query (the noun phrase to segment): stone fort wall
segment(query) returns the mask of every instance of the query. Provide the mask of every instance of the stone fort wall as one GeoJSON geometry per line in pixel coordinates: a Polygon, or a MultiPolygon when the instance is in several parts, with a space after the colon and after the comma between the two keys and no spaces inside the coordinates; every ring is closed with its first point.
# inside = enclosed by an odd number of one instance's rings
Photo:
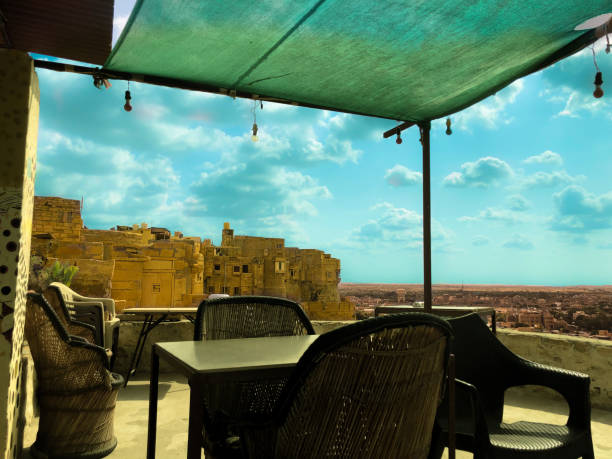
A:
{"type": "Polygon", "coordinates": [[[80,293],[89,296],[109,296],[116,300],[118,310],[128,307],[175,307],[196,305],[211,293],[226,293],[230,295],[263,295],[283,297],[300,302],[311,318],[326,320],[345,320],[354,318],[354,304],[340,299],[337,288],[340,277],[340,261],[319,250],[285,247],[284,239],[235,235],[228,222],[223,226],[221,246],[214,246],[209,238],[203,241],[198,237],[184,237],[179,231],[173,234],[162,228],[151,228],[146,224],[116,227],[110,230],[94,230],[83,227],[80,202],[56,197],[35,197],[33,224],[32,253],[43,256],[49,265],[57,259],[78,266],[80,270],[73,280],[72,287],[80,293]]]}

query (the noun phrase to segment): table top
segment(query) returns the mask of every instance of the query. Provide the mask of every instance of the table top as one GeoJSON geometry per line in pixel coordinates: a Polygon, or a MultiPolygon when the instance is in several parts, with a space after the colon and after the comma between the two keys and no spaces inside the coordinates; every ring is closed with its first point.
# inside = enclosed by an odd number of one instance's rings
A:
{"type": "Polygon", "coordinates": [[[125,314],[146,314],[153,315],[160,314],[158,315],[169,314],[193,314],[197,313],[198,307],[173,307],[171,308],[129,308],[125,309],[120,313],[125,314]]]}
{"type": "Polygon", "coordinates": [[[291,336],[213,340],[171,342],[157,343],[153,346],[160,357],[171,360],[189,374],[203,374],[245,372],[257,370],[264,370],[290,368],[294,366],[309,346],[317,339],[318,335],[303,335],[301,336],[291,336]]]}

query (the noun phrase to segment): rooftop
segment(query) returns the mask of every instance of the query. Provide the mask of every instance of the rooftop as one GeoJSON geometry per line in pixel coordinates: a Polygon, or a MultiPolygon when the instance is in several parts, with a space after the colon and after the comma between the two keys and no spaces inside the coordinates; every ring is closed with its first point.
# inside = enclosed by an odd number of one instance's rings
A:
{"type": "MultiPolygon", "coordinates": [[[[161,374],[159,387],[157,456],[161,458],[172,458],[185,457],[187,448],[187,438],[189,391],[186,379],[179,375],[171,374],[161,374]]],[[[144,457],[146,452],[148,408],[148,380],[143,373],[131,380],[128,387],[120,390],[115,415],[115,434],[118,440],[118,447],[108,458],[124,459],[144,457]]],[[[515,422],[521,420],[533,420],[553,424],[565,424],[567,417],[567,407],[562,401],[537,394],[514,392],[510,391],[507,397],[504,415],[504,422],[515,422]]],[[[609,441],[612,436],[612,411],[594,408],[592,412],[592,432],[596,458],[612,457],[612,446],[609,441]]],[[[37,419],[25,429],[24,446],[28,447],[34,442],[37,429],[37,419]]],[[[469,453],[457,451],[457,459],[465,459],[473,457],[469,453]]],[[[27,452],[23,458],[32,457],[27,452]]]]}

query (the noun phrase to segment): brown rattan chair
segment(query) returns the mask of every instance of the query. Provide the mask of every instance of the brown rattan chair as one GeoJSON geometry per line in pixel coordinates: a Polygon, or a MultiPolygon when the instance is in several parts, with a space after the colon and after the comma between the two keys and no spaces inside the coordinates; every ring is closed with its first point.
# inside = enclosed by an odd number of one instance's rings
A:
{"type": "Polygon", "coordinates": [[[446,369],[452,332],[447,322],[431,314],[410,313],[390,315],[362,321],[321,335],[304,354],[270,414],[254,417],[241,423],[241,437],[245,456],[251,458],[304,458],[337,457],[354,459],[375,457],[425,459],[429,454],[436,411],[444,394],[446,369]]]}
{"type": "Polygon", "coordinates": [[[42,295],[28,292],[28,303],[26,311],[25,331],[37,374],[38,385],[37,392],[40,409],[40,416],[37,437],[30,450],[34,457],[57,458],[86,458],[90,459],[104,457],[112,452],[117,442],[113,432],[114,409],[118,390],[124,382],[122,376],[109,372],[109,362],[105,349],[90,343],[82,338],[69,335],[58,316],[42,295]]]}
{"type": "MultiPolygon", "coordinates": [[[[261,296],[235,296],[202,301],[199,305],[194,326],[194,340],[209,340],[314,334],[314,330],[310,321],[298,303],[286,299],[261,296]]],[[[203,445],[207,456],[236,456],[240,454],[235,430],[229,424],[229,419],[236,419],[270,412],[287,381],[286,377],[255,382],[239,382],[220,385],[210,384],[205,388],[204,413],[205,430],[203,434],[203,445]]]]}

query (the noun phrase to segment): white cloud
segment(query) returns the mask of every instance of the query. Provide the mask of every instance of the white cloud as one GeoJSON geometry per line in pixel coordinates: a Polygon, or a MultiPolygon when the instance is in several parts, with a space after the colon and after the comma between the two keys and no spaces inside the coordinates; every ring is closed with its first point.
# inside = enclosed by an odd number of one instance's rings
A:
{"type": "Polygon", "coordinates": [[[514,234],[510,239],[503,243],[503,247],[507,248],[523,250],[530,250],[534,249],[534,245],[525,235],[519,234],[514,234]]]}
{"type": "Polygon", "coordinates": [[[453,128],[469,131],[472,124],[481,124],[490,129],[497,129],[502,125],[506,125],[512,123],[512,118],[508,117],[505,112],[507,107],[515,102],[518,96],[524,88],[524,84],[522,80],[517,80],[498,93],[454,115],[453,116],[453,128]]]}
{"type": "Polygon", "coordinates": [[[607,229],[612,228],[612,191],[598,196],[577,185],[571,185],[557,193],[553,194],[553,202],[555,206],[555,214],[551,221],[551,230],[585,233],[595,230],[607,229]]]}
{"type": "Polygon", "coordinates": [[[85,207],[84,218],[86,224],[95,227],[107,227],[118,224],[129,224],[145,221],[158,225],[167,225],[180,216],[182,204],[180,197],[184,196],[180,186],[180,176],[175,170],[170,160],[156,155],[138,155],[126,149],[106,146],[78,138],[69,138],[57,132],[41,129],[39,136],[39,165],[36,184],[37,195],[58,195],[66,198],[79,199],[84,196],[85,207]]]}
{"type": "Polygon", "coordinates": [[[490,241],[486,236],[481,235],[477,235],[473,238],[472,243],[472,245],[477,246],[481,246],[488,245],[490,241]]]}
{"type": "Polygon", "coordinates": [[[521,195],[516,194],[509,196],[506,200],[510,209],[514,211],[524,211],[530,208],[531,204],[526,198],[521,195]]]}
{"type": "Polygon", "coordinates": [[[489,156],[481,158],[474,162],[467,162],[461,165],[462,172],[452,172],[444,178],[443,183],[445,186],[456,187],[486,187],[497,184],[501,180],[513,176],[514,173],[511,167],[504,161],[498,158],[489,156]]]}
{"type": "Polygon", "coordinates": [[[553,187],[580,182],[586,179],[585,175],[570,176],[566,171],[554,171],[550,173],[540,171],[524,178],[518,183],[525,188],[546,187],[553,187]]]}
{"type": "Polygon", "coordinates": [[[391,168],[387,170],[384,177],[390,185],[395,187],[408,186],[416,184],[422,182],[422,173],[415,171],[413,171],[406,167],[399,164],[397,164],[391,168]]]}
{"type": "Polygon", "coordinates": [[[538,155],[534,155],[527,158],[523,162],[527,164],[541,164],[562,165],[563,163],[562,157],[557,153],[553,152],[549,150],[547,150],[542,153],[538,155]]]}
{"type": "Polygon", "coordinates": [[[507,223],[514,223],[526,221],[526,216],[511,210],[488,207],[475,216],[464,216],[457,219],[462,222],[473,222],[481,220],[496,221],[507,223]]]}
{"type": "MultiPolygon", "coordinates": [[[[361,247],[376,243],[377,246],[388,245],[395,247],[415,249],[422,247],[422,216],[417,212],[404,208],[398,207],[386,202],[382,202],[369,209],[377,215],[353,230],[346,245],[350,245],[353,240],[353,245],[361,247]]],[[[452,243],[454,239],[454,233],[436,220],[432,218],[432,247],[436,250],[452,250],[452,243]]]]}

